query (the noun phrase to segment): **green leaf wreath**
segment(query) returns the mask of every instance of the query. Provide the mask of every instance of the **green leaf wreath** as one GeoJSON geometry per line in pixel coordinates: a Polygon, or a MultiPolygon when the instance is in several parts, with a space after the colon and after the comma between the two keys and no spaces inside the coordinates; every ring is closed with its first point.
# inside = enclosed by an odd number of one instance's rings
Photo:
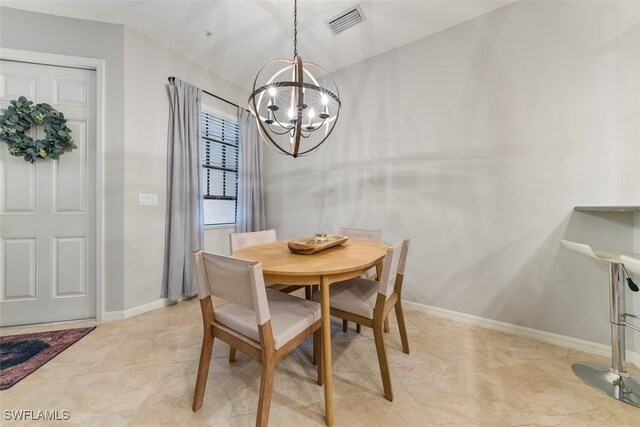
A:
{"type": "Polygon", "coordinates": [[[34,162],[38,159],[43,159],[47,158],[56,159],[65,152],[77,148],[72,139],[70,130],[66,125],[67,121],[62,113],[56,110],[48,104],[44,103],[33,105],[32,101],[27,100],[24,96],[20,96],[18,100],[12,100],[7,109],[3,109],[0,118],[0,141],[9,145],[9,153],[15,156],[23,156],[25,161],[34,162]],[[25,134],[33,125],[43,125],[45,138],[36,140],[25,134]]]}

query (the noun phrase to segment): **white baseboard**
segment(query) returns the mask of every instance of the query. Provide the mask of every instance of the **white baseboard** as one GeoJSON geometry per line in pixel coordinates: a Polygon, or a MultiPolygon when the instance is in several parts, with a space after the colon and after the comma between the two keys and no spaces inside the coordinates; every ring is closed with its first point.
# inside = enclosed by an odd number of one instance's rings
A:
{"type": "Polygon", "coordinates": [[[120,320],[124,319],[124,312],[122,311],[105,311],[100,321],[104,322],[120,320]]]}
{"type": "MultiPolygon", "coordinates": [[[[427,314],[452,320],[471,325],[502,332],[530,339],[565,347],[601,356],[607,357],[611,357],[611,347],[607,345],[592,342],[548,332],[525,327],[482,317],[422,304],[409,301],[403,300],[403,305],[414,308],[427,314]]],[[[626,353],[628,363],[633,363],[636,367],[640,367],[640,353],[628,349],[626,353]]]]}
{"type": "Polygon", "coordinates": [[[144,304],[127,309],[122,311],[113,311],[105,312],[103,316],[102,321],[111,321],[127,319],[144,313],[176,303],[176,301],[172,301],[165,298],[161,298],[154,301],[144,304]]]}
{"type": "Polygon", "coordinates": [[[166,298],[162,298],[157,300],[125,310],[123,314],[125,319],[139,315],[144,313],[150,311],[170,305],[176,303],[176,301],[171,301],[166,298]]]}

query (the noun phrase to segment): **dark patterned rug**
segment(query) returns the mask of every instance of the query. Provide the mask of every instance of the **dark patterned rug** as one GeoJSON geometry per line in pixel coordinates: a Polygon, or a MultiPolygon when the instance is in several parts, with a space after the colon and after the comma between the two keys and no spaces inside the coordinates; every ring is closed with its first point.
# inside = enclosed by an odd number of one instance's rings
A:
{"type": "Polygon", "coordinates": [[[39,368],[93,330],[95,326],[93,327],[26,334],[0,337],[0,390],[6,390],[39,368]]]}

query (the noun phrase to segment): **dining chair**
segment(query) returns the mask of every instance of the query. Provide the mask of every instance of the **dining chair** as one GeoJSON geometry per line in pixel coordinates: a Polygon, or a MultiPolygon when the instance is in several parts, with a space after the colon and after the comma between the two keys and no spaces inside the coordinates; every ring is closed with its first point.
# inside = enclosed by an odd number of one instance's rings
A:
{"type": "Polygon", "coordinates": [[[368,229],[348,227],[341,226],[339,229],[339,235],[346,235],[349,237],[378,241],[382,241],[382,230],[378,229],[368,229]]]}
{"type": "MultiPolygon", "coordinates": [[[[230,249],[231,254],[246,247],[260,244],[273,242],[277,241],[276,233],[275,229],[271,229],[267,230],[254,232],[234,233],[229,233],[230,249]]],[[[291,285],[283,285],[267,283],[264,285],[272,289],[287,293],[290,293],[301,288],[305,288],[305,296],[307,299],[311,299],[311,287],[307,286],[291,285]]]]}
{"type": "MultiPolygon", "coordinates": [[[[260,244],[273,242],[277,241],[275,228],[262,231],[237,233],[229,233],[230,252],[231,254],[246,247],[260,244]]],[[[265,283],[265,286],[273,290],[274,290],[286,293],[290,293],[301,288],[305,288],[305,298],[311,300],[312,290],[310,286],[284,285],[268,283],[265,283]]],[[[235,362],[236,347],[231,346],[229,353],[229,362],[235,362]]],[[[315,358],[313,360],[315,364],[315,358]]]]}
{"type": "Polygon", "coordinates": [[[318,384],[322,384],[321,359],[317,353],[320,349],[321,315],[320,303],[265,288],[260,263],[199,251],[195,251],[194,258],[204,330],[199,364],[192,406],[194,412],[202,407],[215,337],[262,363],[261,379],[256,426],[266,426],[268,421],[276,364],[313,333],[313,351],[317,361],[318,384]],[[230,302],[213,310],[212,295],[230,302]]]}
{"type": "MultiPolygon", "coordinates": [[[[382,241],[382,230],[378,229],[367,229],[341,226],[339,229],[339,234],[349,236],[347,237],[369,240],[382,241]]],[[[375,280],[379,279],[380,273],[381,273],[380,268],[377,264],[375,268],[370,269],[361,276],[366,279],[375,280]]],[[[348,321],[343,319],[343,332],[347,332],[348,328],[348,321]]],[[[385,321],[385,332],[389,332],[389,328],[388,321],[385,321]]],[[[360,325],[356,323],[356,330],[359,334],[361,330],[360,325]]]]}
{"type": "MultiPolygon", "coordinates": [[[[379,281],[374,281],[358,277],[341,282],[334,283],[330,287],[330,309],[331,315],[355,322],[373,329],[376,348],[383,385],[384,395],[387,400],[392,401],[393,395],[388,362],[384,341],[383,324],[392,309],[395,309],[402,344],[403,352],[409,355],[409,345],[401,302],[401,294],[407,255],[409,246],[409,239],[404,239],[388,249],[384,259],[381,277],[379,281]]],[[[313,299],[317,301],[321,298],[317,292],[313,299]]]]}

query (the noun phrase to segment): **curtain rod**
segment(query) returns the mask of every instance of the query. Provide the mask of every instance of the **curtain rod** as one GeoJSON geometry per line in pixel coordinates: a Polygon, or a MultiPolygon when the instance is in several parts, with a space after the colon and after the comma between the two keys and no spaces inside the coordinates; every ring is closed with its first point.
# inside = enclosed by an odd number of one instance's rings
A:
{"type": "MultiPolygon", "coordinates": [[[[214,94],[205,90],[202,90],[202,92],[222,101],[234,106],[237,108],[241,108],[247,111],[249,111],[245,108],[241,107],[238,105],[221,97],[214,94]]],[[[172,83],[175,81],[175,77],[172,76],[167,78],[170,83],[172,83]]]]}

